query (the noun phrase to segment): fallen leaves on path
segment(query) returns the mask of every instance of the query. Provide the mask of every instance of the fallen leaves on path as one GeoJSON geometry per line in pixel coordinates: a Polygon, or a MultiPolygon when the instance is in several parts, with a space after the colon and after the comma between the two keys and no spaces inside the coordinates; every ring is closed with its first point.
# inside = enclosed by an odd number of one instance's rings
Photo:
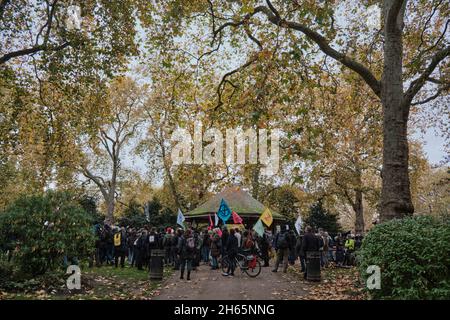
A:
{"type": "MultiPolygon", "coordinates": [[[[359,275],[356,268],[342,269],[343,268],[330,267],[322,271],[322,281],[317,283],[312,282],[308,282],[302,279],[301,282],[305,284],[308,294],[298,298],[305,300],[364,300],[368,298],[359,280],[359,275]]],[[[299,277],[303,277],[303,274],[296,270],[289,270],[299,277]]]]}

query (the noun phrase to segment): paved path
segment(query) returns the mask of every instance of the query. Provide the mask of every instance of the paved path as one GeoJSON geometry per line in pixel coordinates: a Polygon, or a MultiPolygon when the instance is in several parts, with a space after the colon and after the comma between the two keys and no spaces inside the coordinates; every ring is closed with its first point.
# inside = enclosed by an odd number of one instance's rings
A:
{"type": "Polygon", "coordinates": [[[255,278],[251,278],[237,269],[234,277],[225,277],[221,275],[221,270],[210,270],[209,266],[203,265],[191,273],[191,281],[179,280],[179,271],[174,272],[170,278],[163,282],[159,295],[155,295],[152,299],[157,300],[177,299],[182,300],[248,300],[259,299],[264,300],[299,299],[307,293],[305,290],[308,286],[303,282],[296,279],[288,273],[284,274],[280,271],[276,273],[271,272],[271,267],[262,268],[261,274],[255,278]]]}

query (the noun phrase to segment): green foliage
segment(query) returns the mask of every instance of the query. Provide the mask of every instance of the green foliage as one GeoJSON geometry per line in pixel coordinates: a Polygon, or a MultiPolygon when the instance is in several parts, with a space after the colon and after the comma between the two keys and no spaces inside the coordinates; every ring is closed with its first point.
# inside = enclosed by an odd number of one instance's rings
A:
{"type": "Polygon", "coordinates": [[[131,200],[127,207],[124,211],[123,216],[118,220],[119,225],[124,227],[129,226],[135,228],[141,228],[148,225],[159,228],[163,227],[174,226],[176,222],[176,216],[174,212],[168,208],[164,208],[161,203],[159,199],[155,197],[150,201],[148,202],[149,212],[149,223],[146,219],[142,206],[134,200],[131,200]]]}
{"type": "Polygon", "coordinates": [[[330,212],[325,209],[321,201],[316,202],[318,203],[313,204],[310,208],[310,212],[308,216],[305,220],[304,226],[309,225],[315,229],[322,228],[331,234],[336,234],[341,232],[341,227],[338,222],[338,218],[337,215],[330,212]]]}
{"type": "Polygon", "coordinates": [[[98,223],[104,221],[105,217],[97,210],[97,201],[95,197],[87,196],[89,195],[85,195],[81,197],[81,198],[78,202],[85,212],[89,214],[92,219],[94,223],[98,223]]]}
{"type": "Polygon", "coordinates": [[[144,227],[148,223],[145,216],[143,211],[141,205],[134,200],[131,200],[127,207],[125,209],[123,213],[123,216],[118,220],[118,224],[121,226],[126,227],[140,228],[144,227]]]}
{"type": "Polygon", "coordinates": [[[376,226],[369,232],[363,241],[358,257],[360,264],[360,274],[367,279],[366,269],[370,265],[378,265],[381,269],[381,289],[369,291],[374,299],[450,299],[450,221],[443,222],[428,216],[417,216],[400,220],[396,219],[376,226]]]}
{"type": "Polygon", "coordinates": [[[48,192],[42,195],[22,196],[0,214],[0,241],[6,249],[12,250],[12,260],[22,273],[33,276],[43,274],[51,270],[55,270],[62,265],[64,256],[82,258],[88,256],[94,247],[94,235],[92,231],[92,219],[80,206],[70,193],[60,192],[48,192]]]}

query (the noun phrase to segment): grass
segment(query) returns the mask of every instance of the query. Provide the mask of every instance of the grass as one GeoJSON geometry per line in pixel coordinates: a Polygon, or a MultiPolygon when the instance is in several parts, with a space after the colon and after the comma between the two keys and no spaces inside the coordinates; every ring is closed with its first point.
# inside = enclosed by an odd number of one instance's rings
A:
{"type": "MultiPolygon", "coordinates": [[[[161,287],[161,281],[149,281],[149,270],[138,270],[127,265],[123,268],[116,268],[112,266],[92,267],[94,268],[81,267],[81,278],[82,286],[81,290],[68,290],[64,284],[58,285],[57,289],[53,288],[43,288],[29,292],[4,292],[0,290],[0,299],[31,300],[38,299],[61,300],[114,300],[118,299],[122,300],[133,299],[151,299],[155,291],[161,287]]],[[[169,268],[165,268],[163,280],[170,276],[173,271],[169,268]]]]}

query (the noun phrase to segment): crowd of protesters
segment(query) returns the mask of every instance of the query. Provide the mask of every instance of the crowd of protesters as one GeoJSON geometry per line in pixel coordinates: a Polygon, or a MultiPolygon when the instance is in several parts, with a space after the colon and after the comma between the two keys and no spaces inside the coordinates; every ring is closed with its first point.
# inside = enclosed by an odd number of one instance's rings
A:
{"type": "MultiPolygon", "coordinates": [[[[272,271],[277,272],[281,264],[282,271],[286,272],[289,265],[293,265],[299,259],[301,269],[306,279],[306,252],[311,251],[320,251],[320,263],[322,268],[327,268],[331,262],[343,267],[355,264],[354,252],[361,246],[362,237],[358,235],[346,234],[338,234],[334,237],[330,236],[327,231],[320,228],[316,232],[309,226],[299,235],[287,226],[281,226],[280,230],[274,236],[271,230],[266,229],[262,235],[257,234],[254,230],[220,228],[198,231],[190,229],[156,228],[146,227],[139,229],[119,227],[97,224],[95,228],[96,238],[95,262],[97,266],[105,264],[123,268],[126,262],[140,270],[148,269],[153,249],[164,250],[164,265],[180,271],[180,279],[190,280],[191,271],[196,269],[200,264],[208,264],[213,271],[219,269],[221,258],[227,256],[232,259],[240,252],[251,252],[259,255],[264,267],[268,267],[271,258],[276,257],[272,271]]],[[[233,276],[235,266],[230,264],[227,271],[222,274],[225,276],[233,276]]]]}

